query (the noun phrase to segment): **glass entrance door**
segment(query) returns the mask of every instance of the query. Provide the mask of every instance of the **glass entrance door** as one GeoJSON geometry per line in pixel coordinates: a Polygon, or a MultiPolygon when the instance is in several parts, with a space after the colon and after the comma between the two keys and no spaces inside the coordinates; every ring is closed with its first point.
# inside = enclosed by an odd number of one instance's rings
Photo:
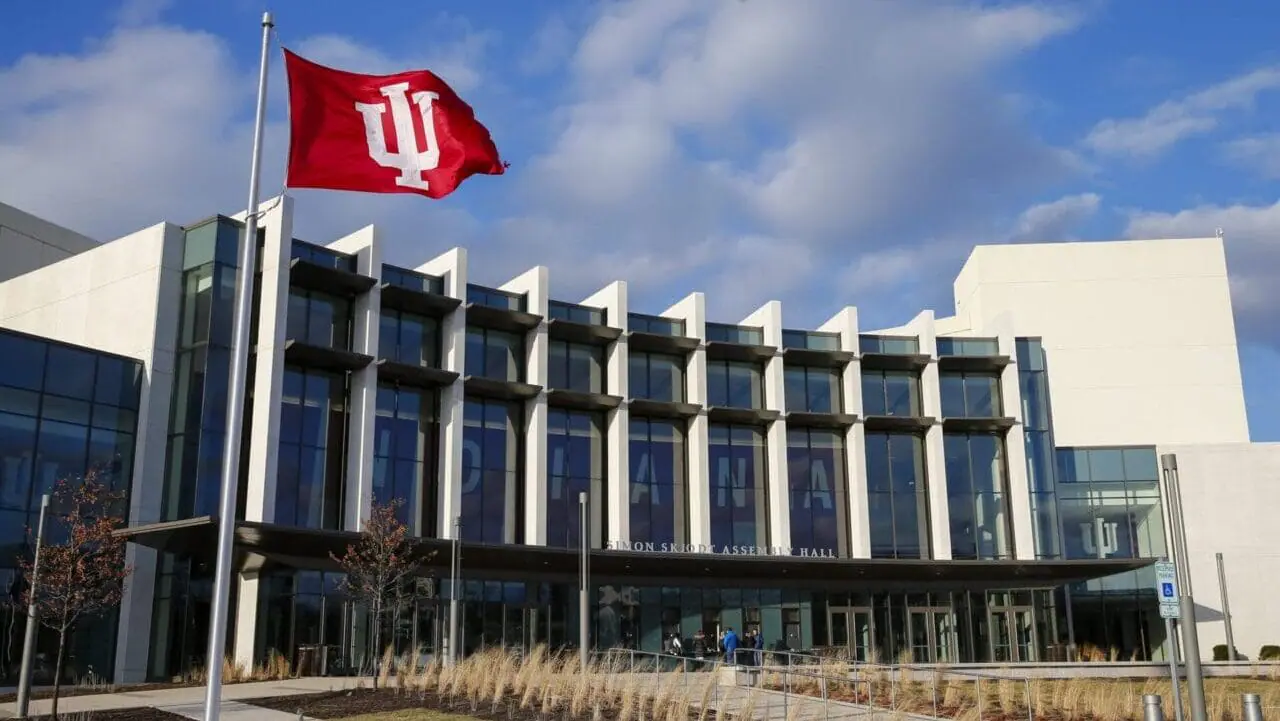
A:
{"type": "Polygon", "coordinates": [[[873,630],[873,616],[870,608],[856,607],[834,607],[830,609],[829,632],[829,645],[847,654],[849,659],[859,663],[869,662],[874,635],[873,630]]]}
{"type": "Polygon", "coordinates": [[[1033,609],[1029,607],[991,608],[989,623],[990,628],[991,656],[994,662],[1029,662],[1036,661],[1036,634],[1033,609]]]}
{"type": "Polygon", "coordinates": [[[913,662],[920,663],[949,663],[954,661],[955,636],[954,619],[950,607],[912,607],[907,609],[908,636],[913,662]]]}

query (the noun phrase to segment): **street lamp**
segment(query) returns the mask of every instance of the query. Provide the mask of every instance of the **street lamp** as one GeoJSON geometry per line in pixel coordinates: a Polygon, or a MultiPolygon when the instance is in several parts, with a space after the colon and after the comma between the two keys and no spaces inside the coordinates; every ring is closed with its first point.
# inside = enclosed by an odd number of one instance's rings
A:
{"type": "Polygon", "coordinates": [[[580,586],[579,603],[580,611],[579,626],[581,667],[584,674],[588,668],[589,650],[589,540],[590,533],[588,493],[584,491],[579,493],[580,519],[580,586]]]}
{"type": "Polygon", "coordinates": [[[51,500],[49,494],[43,494],[41,502],[41,507],[35,541],[34,555],[28,592],[29,602],[20,672],[17,705],[18,718],[27,718],[29,706],[32,664],[33,664],[38,625],[36,601],[40,560],[46,518],[51,500]]]}
{"type": "Polygon", "coordinates": [[[460,539],[461,517],[455,516],[453,527],[453,536],[451,546],[450,599],[449,610],[449,628],[447,663],[450,667],[456,664],[457,656],[459,625],[460,565],[460,539]]]}

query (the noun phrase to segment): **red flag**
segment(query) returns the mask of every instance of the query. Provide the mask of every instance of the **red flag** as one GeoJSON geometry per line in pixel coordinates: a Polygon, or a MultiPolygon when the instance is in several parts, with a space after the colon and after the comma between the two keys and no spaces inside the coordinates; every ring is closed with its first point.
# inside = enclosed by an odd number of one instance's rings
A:
{"type": "Polygon", "coordinates": [[[441,79],[426,69],[382,76],[359,74],[328,68],[284,50],[288,80],[291,136],[286,186],[383,193],[418,193],[435,199],[447,196],[472,174],[502,175],[505,167],[488,130],[475,118],[473,110],[441,79]]]}

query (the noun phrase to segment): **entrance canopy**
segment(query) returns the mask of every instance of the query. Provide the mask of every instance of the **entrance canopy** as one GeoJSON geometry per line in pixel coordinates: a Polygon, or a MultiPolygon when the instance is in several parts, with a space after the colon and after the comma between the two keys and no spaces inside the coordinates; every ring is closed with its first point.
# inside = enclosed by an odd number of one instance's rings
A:
{"type": "MultiPolygon", "coordinates": [[[[685,584],[750,585],[777,587],[820,587],[832,589],[895,588],[926,590],[933,588],[991,590],[1057,587],[1146,567],[1157,559],[987,560],[860,559],[694,553],[662,553],[616,550],[591,550],[590,569],[594,582],[639,585],[685,584]]],[[[348,545],[359,542],[359,533],[315,530],[244,521],[236,524],[234,547],[239,570],[285,567],[333,570],[337,567],[329,554],[342,555],[348,545]]],[[[572,580],[577,577],[580,562],[578,550],[537,546],[461,543],[461,565],[463,578],[572,580]]],[[[212,516],[124,528],[116,533],[129,541],[162,551],[210,557],[216,547],[217,523],[212,516]]],[[[423,570],[437,576],[450,566],[451,541],[444,539],[412,539],[414,552],[422,562],[423,570]]]]}

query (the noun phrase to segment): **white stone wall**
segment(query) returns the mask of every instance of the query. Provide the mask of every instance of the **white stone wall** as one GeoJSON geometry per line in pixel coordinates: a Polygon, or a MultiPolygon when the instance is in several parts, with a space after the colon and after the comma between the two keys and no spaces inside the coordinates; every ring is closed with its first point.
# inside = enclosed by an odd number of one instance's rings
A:
{"type": "Polygon", "coordinates": [[[1046,352],[1057,443],[1062,446],[1080,446],[1248,442],[1249,436],[1223,245],[1219,238],[1199,239],[977,246],[955,281],[956,315],[954,322],[978,334],[999,324],[1016,336],[1042,336],[1046,352]]]}
{"type": "Polygon", "coordinates": [[[1256,661],[1259,648],[1264,644],[1280,645],[1280,547],[1275,534],[1276,513],[1280,506],[1280,443],[1181,445],[1158,446],[1159,453],[1173,453],[1177,456],[1193,591],[1196,604],[1201,655],[1211,660],[1213,645],[1226,643],[1215,555],[1222,552],[1236,649],[1245,656],[1256,661]]]}

